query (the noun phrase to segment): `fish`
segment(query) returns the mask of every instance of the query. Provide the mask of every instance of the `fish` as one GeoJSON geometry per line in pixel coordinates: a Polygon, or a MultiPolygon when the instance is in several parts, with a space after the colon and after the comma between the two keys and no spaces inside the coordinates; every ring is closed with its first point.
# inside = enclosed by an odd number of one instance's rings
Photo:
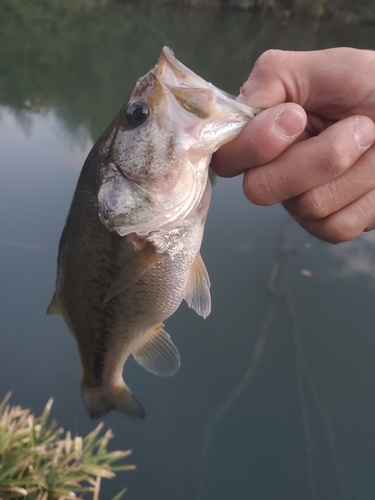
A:
{"type": "Polygon", "coordinates": [[[170,48],[164,47],[156,66],[138,80],[127,101],[92,148],[82,168],[59,244],[56,289],[46,314],[63,318],[77,342],[82,366],[81,394],[90,418],[100,418],[111,410],[117,410],[127,415],[144,418],[146,411],[123,380],[123,367],[130,355],[146,370],[156,375],[170,376],[180,368],[180,353],[164,328],[164,323],[177,309],[183,300],[204,319],[211,312],[210,279],[200,251],[211,194],[209,165],[212,154],[223,144],[236,137],[257,111],[207,82],[177,60],[170,48]]]}

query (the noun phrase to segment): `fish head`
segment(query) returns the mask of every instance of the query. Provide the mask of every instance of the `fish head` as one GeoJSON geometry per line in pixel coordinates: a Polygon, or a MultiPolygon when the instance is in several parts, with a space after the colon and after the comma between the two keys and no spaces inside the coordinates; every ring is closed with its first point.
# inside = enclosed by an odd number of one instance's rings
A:
{"type": "Polygon", "coordinates": [[[168,230],[175,227],[193,214],[203,195],[208,180],[208,167],[211,156],[222,144],[232,139],[255,114],[253,109],[236,101],[229,95],[207,82],[177,60],[169,48],[164,47],[156,66],[137,81],[128,101],[121,109],[111,126],[109,137],[106,144],[106,161],[101,171],[102,179],[98,195],[100,219],[109,230],[114,230],[123,236],[133,232],[144,235],[154,231],[168,230]]]}

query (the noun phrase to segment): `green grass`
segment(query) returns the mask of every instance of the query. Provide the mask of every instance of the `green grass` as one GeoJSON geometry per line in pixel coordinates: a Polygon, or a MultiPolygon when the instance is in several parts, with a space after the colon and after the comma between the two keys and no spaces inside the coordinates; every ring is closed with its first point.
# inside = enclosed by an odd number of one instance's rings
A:
{"type": "MultiPolygon", "coordinates": [[[[134,470],[134,465],[118,464],[118,461],[128,457],[132,451],[108,451],[107,447],[114,434],[109,429],[102,435],[103,422],[85,437],[77,436],[73,438],[70,432],[65,432],[49,419],[53,399],[49,400],[41,416],[37,417],[28,410],[17,406],[10,406],[8,402],[10,394],[0,403],[0,500],[50,500],[54,499],[69,500],[80,498],[89,498],[99,500],[101,478],[114,478],[116,472],[134,470]],[[82,497],[85,492],[88,496],[82,497]]],[[[124,488],[113,500],[119,500],[126,493],[124,488]]]]}

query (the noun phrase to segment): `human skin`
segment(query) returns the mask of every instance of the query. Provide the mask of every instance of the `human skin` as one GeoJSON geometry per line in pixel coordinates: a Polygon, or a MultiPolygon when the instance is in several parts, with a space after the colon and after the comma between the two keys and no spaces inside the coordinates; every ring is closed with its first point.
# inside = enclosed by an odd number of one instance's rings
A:
{"type": "Polygon", "coordinates": [[[286,209],[302,227],[315,236],[331,243],[339,243],[353,239],[361,233],[375,228],[375,52],[348,48],[336,48],[319,51],[305,52],[267,51],[257,61],[248,79],[242,87],[239,99],[253,107],[265,109],[248,124],[236,139],[222,147],[213,157],[211,166],[216,174],[227,178],[243,173],[243,188],[245,196],[255,204],[267,206],[281,202],[286,209]]]}

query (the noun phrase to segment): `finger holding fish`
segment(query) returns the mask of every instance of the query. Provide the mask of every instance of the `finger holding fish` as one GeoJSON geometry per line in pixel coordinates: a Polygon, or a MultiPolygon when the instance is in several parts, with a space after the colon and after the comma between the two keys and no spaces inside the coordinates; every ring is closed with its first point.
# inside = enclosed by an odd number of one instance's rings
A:
{"type": "Polygon", "coordinates": [[[370,206],[367,213],[362,210],[373,189],[373,147],[375,136],[374,92],[375,61],[373,52],[349,48],[337,48],[319,51],[297,52],[270,50],[261,55],[241,90],[240,101],[266,109],[246,126],[238,138],[223,147],[214,155],[212,166],[215,172],[225,177],[244,173],[243,191],[249,200],[260,205],[270,205],[281,202],[302,227],[315,236],[330,242],[346,241],[375,226],[374,210],[370,206]],[[298,128],[298,118],[292,119],[291,109],[305,113],[305,130],[294,137],[293,123],[298,128]],[[277,134],[281,116],[288,118],[284,123],[291,140],[277,134]]]}

